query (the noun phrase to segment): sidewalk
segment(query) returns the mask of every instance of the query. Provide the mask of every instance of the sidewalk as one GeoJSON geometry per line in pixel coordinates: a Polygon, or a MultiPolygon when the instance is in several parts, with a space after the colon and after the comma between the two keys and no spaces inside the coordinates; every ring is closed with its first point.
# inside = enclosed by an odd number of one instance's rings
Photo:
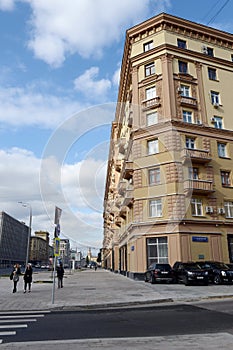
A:
{"type": "Polygon", "coordinates": [[[32,292],[23,294],[23,278],[21,277],[18,285],[18,289],[17,293],[12,294],[12,281],[7,277],[0,277],[0,307],[1,311],[16,310],[46,310],[51,309],[60,310],[64,309],[69,310],[75,310],[91,308],[117,307],[139,305],[166,302],[184,302],[212,298],[220,298],[233,297],[233,285],[207,286],[185,286],[181,284],[158,284],[152,285],[143,281],[135,281],[119,274],[115,274],[109,271],[99,269],[95,271],[91,269],[81,271],[77,270],[73,271],[66,271],[64,278],[64,288],[58,289],[56,279],[56,284],[54,298],[54,303],[52,303],[52,292],[53,288],[52,277],[52,273],[48,271],[36,273],[36,271],[33,276],[32,292]]]}
{"type": "MultiPolygon", "coordinates": [[[[54,303],[52,303],[52,290],[53,288],[51,272],[44,272],[34,273],[34,280],[31,293],[23,294],[23,279],[20,280],[17,293],[12,294],[12,281],[7,277],[0,277],[0,309],[2,313],[12,310],[11,312],[31,310],[77,310],[93,308],[119,307],[139,305],[147,305],[155,303],[170,302],[186,302],[211,298],[233,298],[233,285],[213,286],[190,286],[186,287],[181,284],[159,284],[153,285],[140,281],[135,281],[118,274],[100,269],[96,271],[88,269],[83,271],[66,272],[64,279],[64,288],[60,289],[55,288],[54,303]]],[[[12,343],[0,344],[0,350],[28,350],[26,349],[41,350],[42,346],[48,350],[69,350],[73,349],[86,350],[104,349],[109,350],[179,350],[183,349],[196,350],[217,350],[220,348],[223,350],[232,350],[233,335],[229,333],[217,333],[215,334],[181,335],[137,338],[95,339],[36,342],[16,343],[12,337],[12,343]]]]}

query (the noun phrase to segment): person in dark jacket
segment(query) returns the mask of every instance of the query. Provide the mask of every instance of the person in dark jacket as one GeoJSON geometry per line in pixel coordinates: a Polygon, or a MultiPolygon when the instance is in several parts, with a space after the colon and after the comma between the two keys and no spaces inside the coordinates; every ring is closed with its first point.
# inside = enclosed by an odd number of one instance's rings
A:
{"type": "Polygon", "coordinates": [[[24,293],[26,293],[27,289],[28,286],[28,292],[31,292],[31,290],[32,276],[33,272],[32,267],[30,263],[28,263],[25,270],[24,275],[24,293]]]}
{"type": "Polygon", "coordinates": [[[63,283],[64,269],[62,264],[61,262],[57,268],[57,272],[58,284],[58,288],[63,288],[63,283]]]}
{"type": "Polygon", "coordinates": [[[13,282],[13,293],[16,293],[17,291],[17,285],[19,280],[19,276],[21,275],[20,265],[19,264],[15,264],[11,274],[11,278],[13,282]]]}

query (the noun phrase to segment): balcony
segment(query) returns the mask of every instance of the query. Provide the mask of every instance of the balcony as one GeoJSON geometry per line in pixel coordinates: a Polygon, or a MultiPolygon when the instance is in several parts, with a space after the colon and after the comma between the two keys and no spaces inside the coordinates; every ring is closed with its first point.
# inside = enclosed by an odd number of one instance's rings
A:
{"type": "Polygon", "coordinates": [[[197,100],[194,98],[190,97],[180,96],[180,102],[181,106],[195,108],[196,110],[197,106],[197,100]]]}
{"type": "Polygon", "coordinates": [[[155,97],[151,99],[142,101],[142,106],[144,110],[148,109],[155,108],[159,107],[161,105],[160,101],[160,97],[156,96],[158,97],[155,97]]]}
{"type": "Polygon", "coordinates": [[[124,219],[126,218],[128,210],[128,207],[126,206],[122,206],[119,213],[119,216],[124,219]]]}
{"type": "Polygon", "coordinates": [[[131,186],[129,186],[126,191],[126,194],[124,200],[123,198],[122,206],[126,206],[131,207],[133,203],[134,196],[133,195],[133,190],[131,186]]]}
{"type": "Polygon", "coordinates": [[[128,180],[128,179],[132,178],[133,174],[133,162],[131,161],[125,161],[122,168],[122,174],[123,178],[128,180]]]}
{"type": "Polygon", "coordinates": [[[185,163],[188,159],[190,159],[194,162],[199,163],[207,163],[211,161],[210,151],[208,150],[192,149],[184,148],[181,152],[181,157],[185,163]]]}
{"type": "Polygon", "coordinates": [[[192,179],[184,181],[184,192],[192,192],[196,194],[209,194],[215,191],[213,186],[213,182],[212,181],[204,180],[197,180],[192,179]]]}
{"type": "Polygon", "coordinates": [[[124,196],[126,191],[127,185],[128,185],[126,181],[120,181],[119,184],[118,189],[118,193],[122,196],[124,196]]]}

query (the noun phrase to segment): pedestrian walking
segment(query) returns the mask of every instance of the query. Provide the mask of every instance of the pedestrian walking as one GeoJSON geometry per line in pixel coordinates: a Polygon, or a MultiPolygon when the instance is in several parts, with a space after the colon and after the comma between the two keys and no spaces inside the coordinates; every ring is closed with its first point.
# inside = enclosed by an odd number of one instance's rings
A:
{"type": "Polygon", "coordinates": [[[28,286],[28,292],[31,292],[31,288],[32,278],[33,271],[32,267],[30,263],[28,263],[25,270],[24,275],[24,293],[26,293],[27,289],[28,286]]]}
{"type": "Polygon", "coordinates": [[[19,276],[21,275],[20,265],[19,264],[15,264],[17,265],[14,265],[14,267],[10,276],[10,278],[13,282],[13,293],[16,293],[17,291],[17,285],[19,280],[19,276]]]}
{"type": "Polygon", "coordinates": [[[64,269],[62,264],[61,262],[57,268],[57,272],[58,284],[58,288],[63,288],[63,283],[64,269]]]}

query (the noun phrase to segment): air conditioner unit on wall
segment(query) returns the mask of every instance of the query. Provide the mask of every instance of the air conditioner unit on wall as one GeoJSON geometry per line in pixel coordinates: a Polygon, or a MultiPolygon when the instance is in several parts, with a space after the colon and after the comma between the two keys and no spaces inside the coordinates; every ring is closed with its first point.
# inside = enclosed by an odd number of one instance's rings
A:
{"type": "Polygon", "coordinates": [[[225,214],[225,212],[224,208],[218,208],[218,214],[223,215],[225,214]]]}
{"type": "Polygon", "coordinates": [[[205,210],[206,208],[206,213],[213,213],[213,208],[210,206],[206,206],[205,210]]]}

